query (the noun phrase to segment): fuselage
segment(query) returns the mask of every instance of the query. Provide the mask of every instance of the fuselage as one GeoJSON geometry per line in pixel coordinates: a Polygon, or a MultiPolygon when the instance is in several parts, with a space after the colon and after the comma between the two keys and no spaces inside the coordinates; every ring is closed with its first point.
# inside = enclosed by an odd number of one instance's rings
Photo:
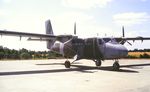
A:
{"type": "Polygon", "coordinates": [[[99,59],[103,60],[110,59],[116,59],[123,58],[127,56],[128,52],[127,48],[123,45],[118,43],[118,42],[114,41],[116,40],[112,38],[91,38],[83,39],[77,38],[73,38],[63,43],[58,41],[55,42],[51,49],[52,50],[61,54],[66,57],[75,57],[73,56],[77,55],[78,59],[99,59]]]}

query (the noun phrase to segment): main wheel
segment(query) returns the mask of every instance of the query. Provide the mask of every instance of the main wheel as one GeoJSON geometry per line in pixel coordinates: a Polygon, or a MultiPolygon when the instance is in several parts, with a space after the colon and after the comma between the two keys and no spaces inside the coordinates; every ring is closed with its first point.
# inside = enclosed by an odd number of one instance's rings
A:
{"type": "Polygon", "coordinates": [[[101,60],[94,60],[95,62],[96,67],[97,66],[101,66],[101,60]]]}
{"type": "Polygon", "coordinates": [[[70,64],[71,65],[69,61],[67,61],[69,60],[65,61],[65,66],[66,68],[70,68],[70,64]]]}
{"type": "Polygon", "coordinates": [[[118,62],[114,62],[113,66],[113,70],[116,71],[118,71],[120,67],[119,63],[118,62]]]}

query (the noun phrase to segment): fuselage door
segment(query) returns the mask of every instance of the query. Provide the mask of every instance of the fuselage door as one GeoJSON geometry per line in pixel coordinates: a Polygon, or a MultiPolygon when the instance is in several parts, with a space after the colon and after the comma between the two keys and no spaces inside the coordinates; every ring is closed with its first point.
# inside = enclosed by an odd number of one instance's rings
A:
{"type": "Polygon", "coordinates": [[[102,58],[105,54],[105,41],[101,38],[97,39],[98,44],[97,42],[99,49],[99,50],[102,55],[102,58]]]}

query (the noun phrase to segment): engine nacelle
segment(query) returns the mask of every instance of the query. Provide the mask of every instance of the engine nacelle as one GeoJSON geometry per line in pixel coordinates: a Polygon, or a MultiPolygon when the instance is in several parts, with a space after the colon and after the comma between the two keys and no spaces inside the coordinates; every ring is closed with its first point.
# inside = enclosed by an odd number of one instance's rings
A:
{"type": "Polygon", "coordinates": [[[76,52],[73,48],[73,46],[71,40],[68,40],[68,41],[64,43],[57,41],[55,42],[51,49],[51,50],[63,55],[65,57],[69,57],[67,58],[71,57],[74,57],[76,54],[76,52]]]}
{"type": "Polygon", "coordinates": [[[64,49],[63,47],[64,52],[64,56],[67,57],[74,57],[77,53],[74,48],[72,43],[72,39],[64,43],[64,49]]]}
{"type": "Polygon", "coordinates": [[[51,49],[53,51],[63,55],[63,52],[64,44],[60,42],[56,41],[53,45],[51,49]]]}

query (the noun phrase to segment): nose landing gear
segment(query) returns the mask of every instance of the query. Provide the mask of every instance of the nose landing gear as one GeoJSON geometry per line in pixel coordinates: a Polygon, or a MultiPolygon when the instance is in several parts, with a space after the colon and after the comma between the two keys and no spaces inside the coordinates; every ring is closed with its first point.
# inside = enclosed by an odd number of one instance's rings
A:
{"type": "Polygon", "coordinates": [[[120,61],[116,60],[115,61],[113,64],[113,70],[115,71],[119,71],[120,67],[119,62],[120,61]]]}

